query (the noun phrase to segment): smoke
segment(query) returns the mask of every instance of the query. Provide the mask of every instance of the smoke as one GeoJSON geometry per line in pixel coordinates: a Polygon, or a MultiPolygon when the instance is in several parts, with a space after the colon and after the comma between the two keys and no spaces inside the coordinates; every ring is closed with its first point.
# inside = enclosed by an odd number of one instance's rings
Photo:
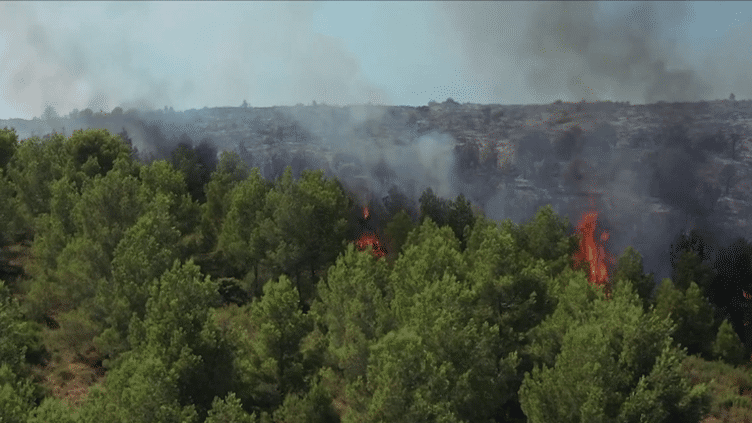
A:
{"type": "Polygon", "coordinates": [[[0,93],[18,115],[40,116],[46,105],[52,105],[63,115],[74,109],[111,110],[118,105],[124,109],[154,110],[167,105],[182,105],[185,109],[209,106],[239,106],[245,98],[254,106],[270,106],[315,100],[329,104],[386,104],[390,101],[385,91],[369,81],[362,72],[359,58],[349,51],[342,39],[322,34],[313,29],[315,12],[323,6],[313,3],[270,4],[258,3],[186,3],[177,8],[173,4],[113,2],[103,7],[71,3],[4,3],[0,5],[0,74],[9,76],[0,79],[0,93]],[[59,18],[63,13],[83,17],[71,22],[59,18]]]}
{"type": "Polygon", "coordinates": [[[604,12],[602,4],[595,2],[537,2],[533,4],[521,2],[440,2],[437,7],[446,24],[444,42],[469,64],[464,77],[489,81],[493,92],[500,95],[516,92],[510,80],[523,85],[535,102],[550,103],[557,99],[568,101],[590,101],[607,99],[643,103],[710,100],[727,98],[731,92],[752,96],[752,81],[747,76],[752,60],[748,54],[740,54],[739,47],[752,43],[751,23],[737,27],[717,43],[719,48],[698,51],[677,40],[685,39],[685,25],[696,18],[691,4],[684,2],[645,2],[624,4],[611,14],[604,12]],[[700,60],[687,60],[699,55],[700,60]]]}

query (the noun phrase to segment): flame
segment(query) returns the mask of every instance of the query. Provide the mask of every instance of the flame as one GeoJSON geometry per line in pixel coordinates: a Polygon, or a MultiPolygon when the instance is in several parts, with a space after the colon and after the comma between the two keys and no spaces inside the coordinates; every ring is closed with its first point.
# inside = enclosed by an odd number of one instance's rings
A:
{"type": "MultiPolygon", "coordinates": [[[[356,247],[361,251],[365,250],[369,245],[372,247],[372,253],[378,258],[384,257],[386,255],[386,251],[380,242],[377,236],[373,232],[369,231],[364,231],[360,236],[355,242],[356,247]]],[[[368,207],[363,207],[363,213],[364,219],[368,219],[370,215],[368,207]]]]}
{"type": "MultiPolygon", "coordinates": [[[[603,246],[595,241],[598,212],[586,212],[577,225],[576,231],[581,235],[580,246],[579,250],[573,255],[573,259],[577,264],[587,262],[589,265],[590,271],[588,275],[589,282],[605,288],[609,281],[608,271],[605,263],[606,257],[605,251],[603,246]]],[[[603,242],[608,241],[609,235],[605,232],[600,235],[599,239],[603,242]]]]}

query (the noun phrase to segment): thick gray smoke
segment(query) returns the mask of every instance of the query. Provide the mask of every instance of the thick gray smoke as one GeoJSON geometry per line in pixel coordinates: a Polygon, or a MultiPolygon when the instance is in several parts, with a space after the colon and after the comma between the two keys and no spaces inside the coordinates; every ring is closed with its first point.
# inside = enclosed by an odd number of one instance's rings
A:
{"type": "Polygon", "coordinates": [[[537,103],[550,103],[558,98],[566,101],[597,100],[629,101],[635,104],[662,101],[695,101],[727,98],[731,91],[748,99],[752,95],[752,80],[748,76],[752,58],[738,49],[743,45],[750,45],[752,41],[751,22],[732,31],[712,49],[698,52],[681,42],[684,24],[695,19],[691,4],[684,2],[657,2],[623,3],[614,16],[604,13],[602,5],[596,2],[447,2],[437,5],[446,22],[444,43],[464,57],[468,67],[465,77],[479,78],[496,85],[491,88],[500,94],[510,91],[509,80],[519,81],[537,103]],[[685,59],[698,54],[702,59],[695,61],[685,59]]]}

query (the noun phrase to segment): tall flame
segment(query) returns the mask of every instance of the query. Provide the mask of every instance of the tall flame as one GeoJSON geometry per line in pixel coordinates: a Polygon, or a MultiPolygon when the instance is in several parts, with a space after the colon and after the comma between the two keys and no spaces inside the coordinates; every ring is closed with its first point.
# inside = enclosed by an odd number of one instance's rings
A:
{"type": "MultiPolygon", "coordinates": [[[[590,270],[588,275],[588,279],[590,283],[606,288],[609,280],[608,271],[605,263],[606,257],[604,248],[601,244],[596,242],[595,233],[596,231],[598,212],[586,212],[579,222],[576,229],[581,236],[579,249],[573,256],[575,263],[588,263],[590,270]]],[[[605,242],[609,237],[608,233],[604,231],[599,238],[601,242],[605,242]]]]}

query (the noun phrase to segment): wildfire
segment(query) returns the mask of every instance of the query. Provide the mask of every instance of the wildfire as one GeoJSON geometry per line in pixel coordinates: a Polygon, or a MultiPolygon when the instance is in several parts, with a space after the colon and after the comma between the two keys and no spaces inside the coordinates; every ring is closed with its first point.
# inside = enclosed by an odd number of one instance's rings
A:
{"type": "MultiPolygon", "coordinates": [[[[372,252],[376,257],[380,258],[386,256],[386,251],[382,245],[381,245],[379,240],[375,233],[367,229],[366,228],[355,242],[356,247],[362,251],[366,249],[369,245],[372,247],[372,252]]],[[[368,220],[370,215],[368,207],[364,207],[363,212],[364,220],[368,220]]]]}
{"type": "MultiPolygon", "coordinates": [[[[597,243],[595,235],[596,231],[598,212],[589,212],[584,214],[577,226],[576,231],[581,235],[580,246],[579,250],[572,256],[576,264],[588,262],[590,270],[587,278],[591,284],[595,284],[602,287],[606,287],[609,280],[608,271],[605,263],[606,257],[605,250],[601,243],[597,243]]],[[[601,242],[607,241],[609,237],[608,232],[603,232],[599,238],[601,242]]]]}

